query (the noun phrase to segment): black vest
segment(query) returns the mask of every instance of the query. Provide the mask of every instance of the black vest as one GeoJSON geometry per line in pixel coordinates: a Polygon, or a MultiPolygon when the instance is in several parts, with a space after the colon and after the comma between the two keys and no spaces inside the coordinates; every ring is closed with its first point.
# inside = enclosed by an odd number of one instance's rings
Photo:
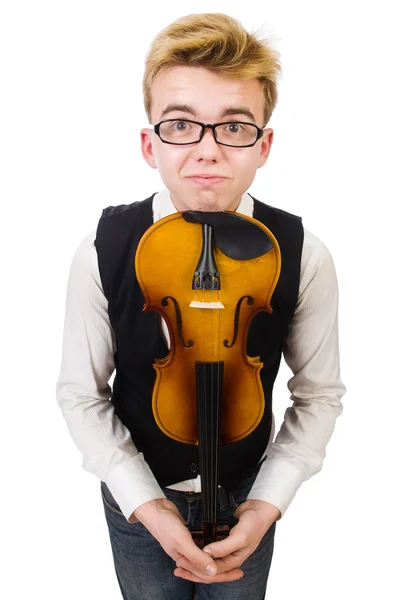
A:
{"type": "MultiPolygon", "coordinates": [[[[161,319],[156,312],[143,313],[144,299],[135,275],[134,261],[137,245],[144,232],[153,224],[152,196],[143,201],[104,209],[98,224],[95,243],[102,286],[107,299],[110,322],[115,333],[117,349],[114,357],[116,370],[111,399],[117,415],[129,430],[133,441],[146,460],[160,485],[165,486],[196,477],[199,472],[198,447],[174,441],[161,431],[154,420],[151,403],[155,378],[154,361],[169,354],[161,329],[161,319]]],[[[303,231],[301,218],[254,200],[253,217],[267,226],[278,240],[281,252],[281,274],[271,302],[273,313],[260,312],[253,320],[248,334],[247,349],[248,356],[259,356],[264,365],[260,373],[265,399],[265,412],[260,424],[250,435],[238,442],[221,446],[220,484],[228,489],[243,479],[248,470],[258,463],[269,441],[272,418],[272,388],[279,369],[283,340],[295,310],[299,289],[303,231]]]]}

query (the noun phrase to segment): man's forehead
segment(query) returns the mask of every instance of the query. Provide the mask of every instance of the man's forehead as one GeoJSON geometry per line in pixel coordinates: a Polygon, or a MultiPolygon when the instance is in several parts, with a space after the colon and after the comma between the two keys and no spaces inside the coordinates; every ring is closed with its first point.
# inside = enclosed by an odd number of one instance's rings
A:
{"type": "Polygon", "coordinates": [[[254,116],[258,111],[262,112],[263,102],[263,91],[257,80],[247,80],[243,81],[217,75],[204,69],[188,68],[171,69],[159,74],[155,79],[152,90],[152,107],[158,118],[171,117],[176,113],[185,113],[194,117],[202,116],[210,112],[213,118],[220,118],[237,115],[245,116],[250,120],[255,120],[254,116]]]}

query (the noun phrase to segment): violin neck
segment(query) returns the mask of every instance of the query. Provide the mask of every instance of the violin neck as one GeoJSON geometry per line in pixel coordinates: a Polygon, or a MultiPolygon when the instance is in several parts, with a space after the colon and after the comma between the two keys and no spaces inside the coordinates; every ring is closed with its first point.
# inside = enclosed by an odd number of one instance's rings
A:
{"type": "Polygon", "coordinates": [[[216,514],[219,471],[220,447],[220,425],[223,383],[224,363],[220,362],[196,362],[196,384],[198,431],[198,441],[199,457],[202,492],[203,531],[205,544],[216,541],[216,514]]]}

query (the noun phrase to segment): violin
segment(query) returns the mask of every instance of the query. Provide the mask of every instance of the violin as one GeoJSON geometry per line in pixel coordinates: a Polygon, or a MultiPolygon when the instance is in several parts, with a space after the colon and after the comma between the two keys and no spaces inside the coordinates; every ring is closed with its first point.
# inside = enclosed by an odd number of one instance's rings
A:
{"type": "Polygon", "coordinates": [[[168,436],[181,443],[198,445],[202,493],[203,528],[191,533],[198,544],[203,546],[228,535],[229,527],[217,525],[216,514],[219,468],[220,445],[235,442],[250,434],[260,422],[264,413],[265,401],[259,373],[263,365],[258,356],[250,357],[245,353],[250,322],[259,311],[273,312],[270,302],[280,274],[281,256],[277,240],[267,227],[255,219],[230,211],[218,212],[184,211],[160,219],[148,229],[140,240],[135,257],[136,276],[145,300],[144,311],[157,311],[165,321],[170,337],[169,355],[154,362],[156,377],[152,398],[152,409],[157,426],[168,436]]]}

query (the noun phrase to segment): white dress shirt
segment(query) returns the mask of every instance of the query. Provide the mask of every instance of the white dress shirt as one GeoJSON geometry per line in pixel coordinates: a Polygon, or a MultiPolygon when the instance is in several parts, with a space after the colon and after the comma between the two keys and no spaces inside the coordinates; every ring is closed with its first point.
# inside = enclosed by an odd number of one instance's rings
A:
{"type": "MultiPolygon", "coordinates": [[[[138,506],[150,500],[165,497],[142,454],[138,452],[128,430],[116,415],[110,399],[111,393],[109,381],[114,371],[115,336],[109,320],[107,301],[102,288],[95,245],[96,229],[82,241],[73,258],[68,280],[61,368],[56,387],[57,399],[73,439],[83,456],[83,468],[105,481],[128,521],[138,506]]],[[[283,423],[274,441],[274,417],[270,440],[266,449],[267,459],[262,465],[248,498],[264,500],[273,504],[284,514],[302,483],[321,470],[327,444],[333,432],[336,419],[342,411],[341,398],[346,390],[340,379],[338,339],[338,290],[333,260],[328,250],[318,238],[304,229],[299,292],[296,309],[283,345],[283,355],[294,376],[287,382],[293,404],[287,409],[283,423]]],[[[153,222],[176,212],[168,190],[164,189],[155,195],[153,203],[153,222]]],[[[253,198],[246,192],[235,212],[253,217],[253,198]]],[[[200,492],[200,476],[196,478],[170,486],[175,489],[200,492]]],[[[169,340],[167,328],[163,322],[164,333],[169,340]]]]}

